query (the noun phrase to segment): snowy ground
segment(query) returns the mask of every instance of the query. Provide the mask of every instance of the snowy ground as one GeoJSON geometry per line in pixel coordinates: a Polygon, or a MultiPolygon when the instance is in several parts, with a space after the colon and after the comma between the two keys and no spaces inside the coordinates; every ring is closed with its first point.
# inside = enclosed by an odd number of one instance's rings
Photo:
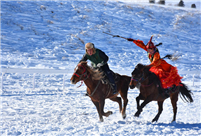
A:
{"type": "MultiPolygon", "coordinates": [[[[103,1],[61,1],[57,2],[43,1],[28,2],[24,1],[1,1],[1,71],[9,68],[16,69],[16,73],[1,73],[1,87],[0,98],[1,102],[0,123],[0,135],[7,135],[105,135],[192,135],[201,135],[201,92],[200,83],[201,79],[200,74],[201,66],[200,47],[201,43],[200,34],[201,27],[200,23],[201,9],[182,8],[174,6],[143,3],[131,3],[103,1]],[[142,40],[147,43],[151,35],[154,35],[153,42],[156,43],[163,42],[163,45],[159,47],[160,53],[162,57],[170,53],[176,53],[181,55],[180,59],[175,62],[167,60],[170,64],[178,67],[179,72],[183,77],[182,81],[192,90],[194,103],[184,103],[179,97],[178,106],[177,121],[172,123],[172,108],[169,98],[164,103],[164,109],[157,123],[151,123],[151,121],[157,113],[157,106],[156,102],[149,103],[144,109],[139,118],[133,116],[136,111],[136,104],[135,99],[140,92],[136,89],[129,89],[128,96],[129,102],[126,110],[127,115],[126,119],[122,119],[118,109],[118,104],[106,99],[105,111],[112,110],[114,114],[104,119],[104,122],[99,122],[98,114],[89,97],[83,96],[86,91],[86,85],[76,88],[81,84],[74,85],[70,84],[70,79],[73,73],[73,70],[84,53],[84,43],[93,42],[97,48],[103,49],[110,58],[108,64],[113,71],[122,74],[131,75],[131,72],[138,63],[149,64],[146,52],[136,46],[131,42],[118,38],[114,38],[102,32],[107,32],[115,35],[142,40]],[[66,70],[66,73],[55,74],[51,73],[47,74],[37,73],[20,73],[18,69],[39,69],[66,70]],[[35,77],[35,87],[33,80],[35,77]],[[189,73],[193,70],[193,74],[189,73]]],[[[195,0],[191,2],[198,2],[195,0]]]]}

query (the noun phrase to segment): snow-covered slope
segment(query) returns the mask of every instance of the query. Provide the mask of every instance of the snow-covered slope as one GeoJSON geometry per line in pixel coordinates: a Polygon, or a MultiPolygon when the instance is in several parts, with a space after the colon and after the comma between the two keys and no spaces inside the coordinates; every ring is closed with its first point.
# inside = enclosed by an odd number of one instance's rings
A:
{"type": "Polygon", "coordinates": [[[200,47],[201,43],[200,34],[200,21],[201,13],[199,9],[181,8],[173,6],[164,6],[153,4],[128,3],[112,1],[61,1],[57,2],[43,1],[28,2],[22,1],[1,1],[1,68],[52,69],[66,69],[67,71],[64,77],[63,74],[51,74],[7,73],[1,74],[3,80],[1,94],[1,124],[0,134],[5,135],[111,135],[196,135],[201,134],[200,101],[200,73],[196,74],[181,74],[183,77],[182,81],[187,84],[194,94],[194,103],[185,103],[179,98],[178,107],[177,122],[171,123],[173,113],[171,104],[169,99],[165,100],[163,112],[157,124],[150,122],[157,112],[157,105],[155,101],[147,105],[139,118],[133,116],[136,111],[136,104],[135,99],[139,92],[137,89],[129,90],[128,95],[129,102],[127,109],[127,117],[124,121],[118,111],[118,106],[116,103],[106,100],[105,110],[112,110],[114,114],[107,118],[105,118],[103,123],[99,123],[97,111],[89,98],[84,96],[86,86],[82,85],[79,89],[68,81],[73,73],[73,70],[84,53],[84,43],[93,42],[97,48],[103,49],[109,57],[108,64],[113,71],[122,74],[130,75],[137,63],[149,64],[147,53],[132,43],[120,38],[115,38],[102,32],[105,32],[130,38],[139,39],[147,43],[151,35],[154,35],[153,40],[154,43],[164,43],[159,48],[161,56],[175,52],[181,56],[179,60],[174,62],[167,60],[171,64],[178,67],[179,72],[196,71],[200,72],[201,66],[200,47]],[[33,89],[33,78],[35,78],[35,89],[33,89]]]}

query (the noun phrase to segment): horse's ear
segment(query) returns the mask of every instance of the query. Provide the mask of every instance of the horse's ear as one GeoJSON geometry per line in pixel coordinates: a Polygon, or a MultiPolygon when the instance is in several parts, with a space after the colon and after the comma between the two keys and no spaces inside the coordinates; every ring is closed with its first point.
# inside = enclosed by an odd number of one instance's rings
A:
{"type": "Polygon", "coordinates": [[[81,61],[80,64],[83,64],[81,65],[85,66],[87,65],[87,61],[81,61]]]}

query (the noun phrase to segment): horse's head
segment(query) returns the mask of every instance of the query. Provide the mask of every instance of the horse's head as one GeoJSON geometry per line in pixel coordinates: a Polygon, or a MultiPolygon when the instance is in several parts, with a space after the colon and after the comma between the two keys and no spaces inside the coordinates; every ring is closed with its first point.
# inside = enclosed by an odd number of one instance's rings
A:
{"type": "Polygon", "coordinates": [[[146,67],[144,65],[140,64],[138,64],[135,68],[131,74],[132,75],[131,80],[129,85],[131,89],[134,89],[137,84],[141,81],[144,76],[143,68],[146,67]]]}
{"type": "Polygon", "coordinates": [[[88,78],[87,69],[87,62],[82,61],[82,62],[79,63],[74,70],[74,72],[70,80],[72,84],[76,84],[78,82],[82,80],[84,80],[88,78]]]}

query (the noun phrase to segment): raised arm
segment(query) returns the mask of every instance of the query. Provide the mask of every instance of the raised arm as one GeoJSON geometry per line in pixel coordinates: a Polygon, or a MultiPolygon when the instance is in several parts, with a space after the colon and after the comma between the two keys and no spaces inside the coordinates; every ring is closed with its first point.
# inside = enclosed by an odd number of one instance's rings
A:
{"type": "Polygon", "coordinates": [[[145,50],[146,52],[147,50],[146,45],[142,42],[144,41],[138,40],[133,40],[133,44],[134,43],[139,47],[145,50]]]}
{"type": "Polygon", "coordinates": [[[146,46],[143,42],[144,41],[139,40],[135,40],[131,38],[127,38],[128,41],[133,41],[133,43],[134,43],[139,47],[145,50],[146,51],[147,51],[146,46]]]}

